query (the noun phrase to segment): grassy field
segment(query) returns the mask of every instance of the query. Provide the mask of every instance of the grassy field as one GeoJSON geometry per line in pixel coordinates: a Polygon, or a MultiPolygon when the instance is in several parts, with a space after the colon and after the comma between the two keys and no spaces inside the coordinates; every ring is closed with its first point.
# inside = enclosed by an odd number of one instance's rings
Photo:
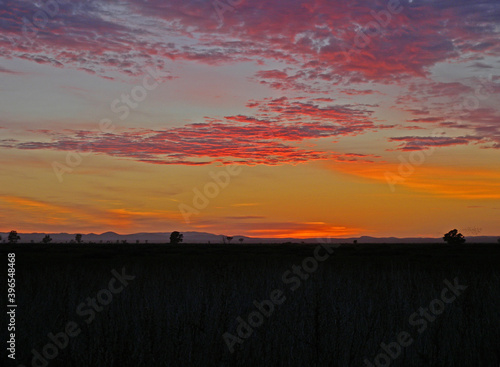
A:
{"type": "MultiPolygon", "coordinates": [[[[498,367],[500,359],[500,244],[432,245],[346,245],[335,249],[313,245],[124,245],[66,245],[19,244],[2,246],[2,259],[7,265],[7,252],[16,253],[16,362],[6,359],[8,366],[117,366],[370,366],[485,366],[498,367]],[[248,316],[259,310],[255,304],[272,298],[275,290],[281,291],[280,302],[266,308],[268,314],[250,324],[248,316]],[[238,336],[239,319],[253,328],[249,337],[238,336]],[[443,290],[456,279],[460,285],[468,286],[455,294],[450,290],[443,296],[443,290]],[[227,332],[237,338],[232,354],[223,337],[227,332]],[[430,309],[431,310],[422,316],[420,307],[430,309]],[[312,261],[316,253],[323,260],[312,261]],[[388,352],[381,348],[381,343],[387,344],[388,352]],[[303,270],[294,273],[298,265],[303,270]],[[98,300],[92,307],[92,297],[98,300]]],[[[6,324],[2,326],[2,340],[8,340],[6,324]]],[[[6,281],[1,283],[2,297],[6,297],[6,281]]]]}

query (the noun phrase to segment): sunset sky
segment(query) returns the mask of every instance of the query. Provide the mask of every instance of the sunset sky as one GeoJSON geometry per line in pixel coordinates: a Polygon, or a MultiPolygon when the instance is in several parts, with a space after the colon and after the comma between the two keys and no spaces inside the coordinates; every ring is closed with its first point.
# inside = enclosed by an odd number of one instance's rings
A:
{"type": "Polygon", "coordinates": [[[148,232],[193,231],[260,237],[440,236],[456,227],[465,235],[500,235],[500,4],[498,0],[309,1],[231,0],[21,1],[0,1],[0,231],[39,232],[148,232]]]}

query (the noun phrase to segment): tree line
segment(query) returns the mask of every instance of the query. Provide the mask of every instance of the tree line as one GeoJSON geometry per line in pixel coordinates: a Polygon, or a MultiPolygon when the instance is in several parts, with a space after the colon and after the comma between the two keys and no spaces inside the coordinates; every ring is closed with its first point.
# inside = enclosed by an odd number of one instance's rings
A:
{"type": "MultiPolygon", "coordinates": [[[[442,237],[443,241],[449,244],[462,244],[466,242],[465,237],[456,229],[451,230],[442,237]]],[[[183,242],[183,234],[177,231],[173,231],[170,236],[170,244],[178,244],[183,242]]],[[[15,244],[22,239],[21,238],[16,230],[12,230],[9,234],[7,239],[8,243],[15,244]]],[[[45,235],[41,241],[42,243],[46,244],[50,243],[52,239],[50,235],[45,235]]],[[[81,234],[76,234],[75,237],[74,242],[80,244],[82,243],[83,235],[81,234]]],[[[224,243],[225,245],[226,241],[230,243],[233,237],[223,237],[224,243]]],[[[126,240],[122,240],[123,245],[127,243],[126,240]]],[[[239,241],[242,242],[244,238],[240,238],[239,241]]],[[[355,239],[354,244],[358,243],[355,239]]],[[[2,236],[0,236],[0,241],[2,240],[2,236]]],[[[497,242],[500,243],[500,237],[497,242]]],[[[121,241],[117,240],[117,244],[121,241]]],[[[138,239],[135,243],[139,243],[138,239]]],[[[148,243],[147,239],[145,242],[148,243]]]]}

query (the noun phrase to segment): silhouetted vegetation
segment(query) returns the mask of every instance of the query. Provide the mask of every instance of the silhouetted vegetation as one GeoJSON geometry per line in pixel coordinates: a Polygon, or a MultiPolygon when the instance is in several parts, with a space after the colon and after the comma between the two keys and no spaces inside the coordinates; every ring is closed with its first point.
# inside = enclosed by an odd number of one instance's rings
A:
{"type": "Polygon", "coordinates": [[[459,231],[457,229],[453,229],[444,235],[443,240],[449,244],[461,244],[466,242],[466,240],[462,234],[457,232],[459,231]]]}
{"type": "Polygon", "coordinates": [[[52,241],[52,237],[51,239],[50,235],[44,235],[46,236],[42,239],[42,243],[48,244],[49,243],[52,241]]]}
{"type": "Polygon", "coordinates": [[[399,332],[408,331],[415,340],[391,365],[409,367],[450,367],[499,366],[500,316],[497,309],[500,302],[500,247],[495,244],[483,245],[347,245],[338,249],[292,293],[282,281],[283,273],[313,254],[314,245],[255,245],[237,246],[180,244],[176,246],[124,244],[95,246],[73,245],[70,252],[63,246],[53,244],[5,245],[4,252],[15,252],[17,260],[16,284],[19,316],[16,327],[18,364],[31,365],[32,349],[40,351],[49,341],[47,334],[63,331],[68,321],[76,321],[82,330],[57,357],[49,362],[48,367],[210,366],[333,366],[364,366],[364,357],[372,360],[381,350],[380,343],[392,343],[399,332]],[[231,354],[221,336],[226,332],[236,333],[238,316],[246,319],[255,308],[253,302],[269,299],[270,292],[275,288],[285,289],[286,300],[231,354]],[[88,326],[76,312],[78,305],[97,294],[109,281],[112,269],[123,269],[137,277],[101,311],[88,326]],[[445,310],[420,334],[407,322],[410,316],[440,296],[445,278],[451,281],[456,277],[469,288],[453,302],[445,305],[445,310]]]}
{"type": "Polygon", "coordinates": [[[173,244],[177,244],[182,242],[183,240],[183,234],[181,234],[177,231],[175,231],[171,233],[170,238],[170,243],[173,244]]]}
{"type": "Polygon", "coordinates": [[[8,242],[12,244],[16,244],[21,238],[18,234],[17,231],[13,230],[9,233],[8,240],[8,242]]]}
{"type": "Polygon", "coordinates": [[[75,236],[75,240],[79,245],[82,241],[82,234],[76,234],[75,236]]]}

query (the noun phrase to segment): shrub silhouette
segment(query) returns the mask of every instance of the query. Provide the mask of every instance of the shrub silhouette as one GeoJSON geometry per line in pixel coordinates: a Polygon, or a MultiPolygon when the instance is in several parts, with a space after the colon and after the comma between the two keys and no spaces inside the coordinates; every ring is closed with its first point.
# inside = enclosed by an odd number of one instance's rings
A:
{"type": "Polygon", "coordinates": [[[171,233],[170,238],[170,243],[173,244],[177,244],[183,241],[183,234],[181,234],[177,231],[175,231],[171,233]]]}
{"type": "Polygon", "coordinates": [[[466,242],[466,240],[462,234],[457,232],[459,231],[457,229],[453,229],[444,235],[443,240],[449,244],[461,244],[466,242]]]}
{"type": "Polygon", "coordinates": [[[14,244],[16,244],[18,240],[22,239],[21,238],[18,234],[17,231],[12,230],[9,234],[8,238],[8,242],[14,244]]]}
{"type": "Polygon", "coordinates": [[[81,243],[82,239],[82,234],[76,234],[75,237],[76,242],[79,244],[81,243]]]}
{"type": "Polygon", "coordinates": [[[42,240],[43,243],[46,244],[51,242],[52,241],[52,237],[51,239],[50,235],[46,235],[42,240]]]}

